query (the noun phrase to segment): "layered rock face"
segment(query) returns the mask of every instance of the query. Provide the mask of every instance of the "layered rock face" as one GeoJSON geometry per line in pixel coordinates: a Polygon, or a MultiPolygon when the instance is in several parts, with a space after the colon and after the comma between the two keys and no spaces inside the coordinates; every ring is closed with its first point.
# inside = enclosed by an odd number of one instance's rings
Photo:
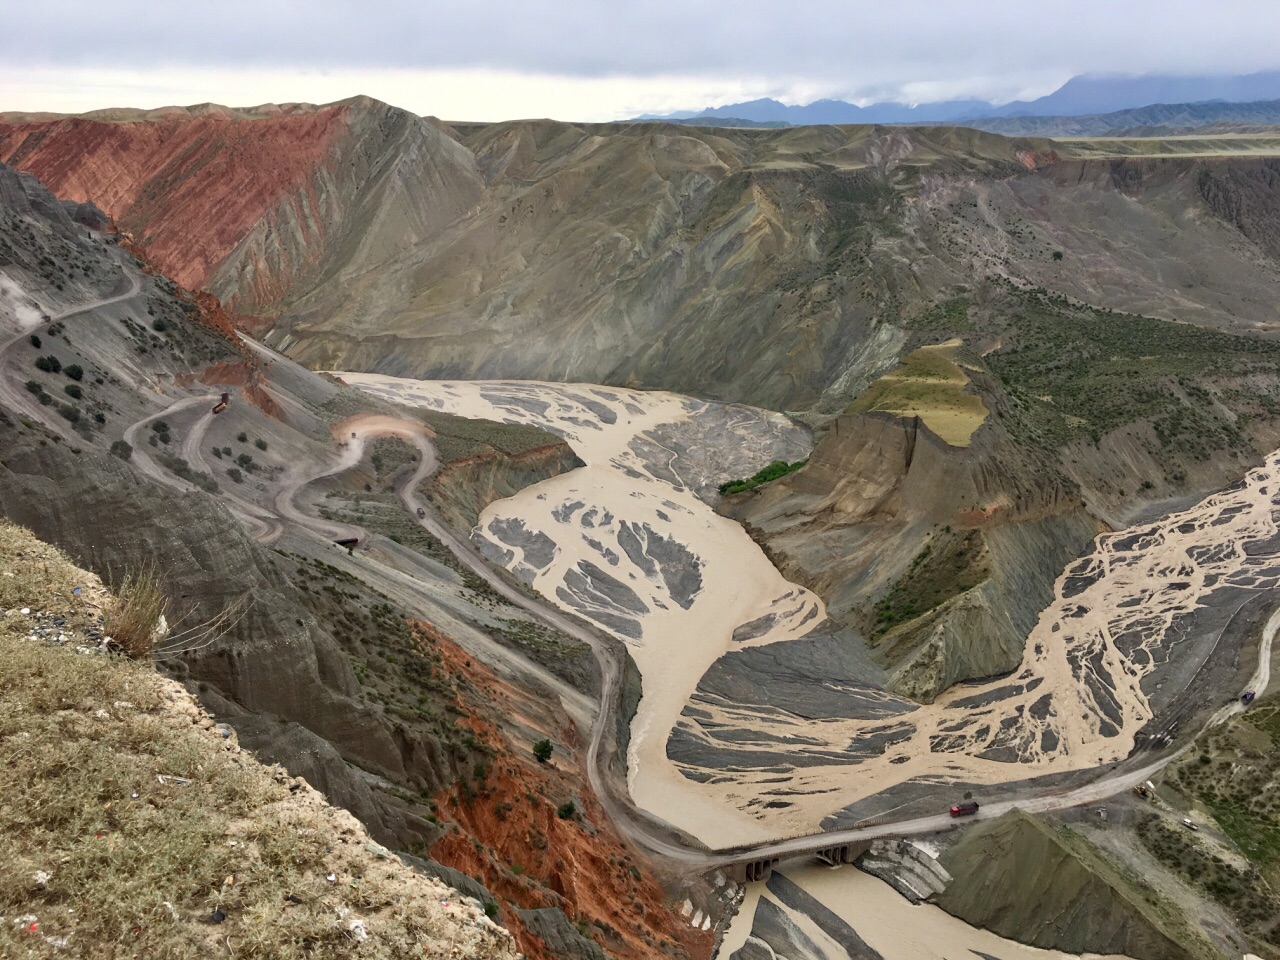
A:
{"type": "Polygon", "coordinates": [[[838,411],[903,350],[906,326],[946,291],[989,277],[1010,277],[1110,307],[1227,327],[1267,324],[1280,287],[1273,270],[1276,181],[1269,161],[1250,158],[1075,160],[1066,146],[950,128],[829,127],[747,131],[650,125],[574,125],[546,121],[446,126],[361,97],[325,107],[122,111],[99,117],[0,120],[0,158],[39,175],[64,199],[93,199],[135,237],[150,258],[185,285],[208,288],[309,366],[410,376],[574,380],[674,390],[779,409],[838,411]]]}
{"type": "Polygon", "coordinates": [[[166,113],[154,119],[125,120],[61,119],[50,122],[0,124],[0,161],[31,172],[62,199],[97,202],[136,242],[152,263],[185,287],[213,290],[236,313],[252,315],[269,311],[289,292],[315,282],[322,272],[383,261],[405,246],[427,239],[478,201],[482,184],[471,156],[434,126],[411,114],[362,98],[322,108],[250,119],[219,113],[166,113]]]}
{"type": "Polygon", "coordinates": [[[803,470],[735,501],[727,509],[745,524],[786,576],[824,595],[830,615],[867,637],[874,659],[888,671],[889,688],[916,700],[930,700],[955,682],[1008,672],[1021,660],[1025,637],[1052,595],[1051,584],[1065,563],[1081,551],[1099,528],[1053,463],[1013,443],[999,417],[1004,403],[997,382],[977,366],[970,371],[976,391],[994,412],[963,448],[941,440],[921,418],[874,411],[845,413],[834,421],[803,470]]]}
{"type": "Polygon", "coordinates": [[[997,820],[971,828],[940,859],[954,879],[935,901],[948,912],[972,924],[1042,948],[1074,953],[1118,954],[1143,960],[1200,957],[1205,946],[1201,938],[1152,907],[1140,891],[1084,841],[1018,810],[997,820]]]}

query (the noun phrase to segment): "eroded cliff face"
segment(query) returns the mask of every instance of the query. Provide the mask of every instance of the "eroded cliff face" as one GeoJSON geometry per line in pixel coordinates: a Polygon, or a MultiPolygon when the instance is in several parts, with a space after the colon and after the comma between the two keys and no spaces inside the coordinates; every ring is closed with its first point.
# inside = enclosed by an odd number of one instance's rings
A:
{"type": "Polygon", "coordinates": [[[994,821],[971,828],[942,855],[941,862],[954,879],[936,900],[940,907],[969,923],[1041,948],[1074,953],[1119,954],[1141,960],[1187,960],[1214,955],[1213,949],[1181,917],[1171,916],[1170,903],[1151,903],[1158,895],[1145,891],[1119,871],[1082,837],[1016,810],[994,821]]]}
{"type": "Polygon", "coordinates": [[[516,933],[521,948],[532,958],[605,956],[641,960],[660,956],[709,957],[714,935],[679,920],[649,861],[621,840],[586,782],[582,764],[585,746],[565,718],[541,699],[504,681],[446,641],[441,644],[445,666],[467,681],[459,685],[459,707],[466,715],[466,725],[485,748],[485,759],[470,775],[435,797],[439,815],[460,825],[463,832],[448,831],[431,850],[435,858],[477,878],[503,903],[503,918],[516,933]],[[551,761],[543,765],[532,759],[531,744],[545,735],[557,745],[551,761]],[[559,911],[572,922],[553,933],[532,913],[549,908],[559,911]],[[493,710],[500,703],[505,717],[493,710]]]}
{"type": "Polygon", "coordinates": [[[482,186],[470,155],[436,127],[408,113],[361,97],[325,107],[251,119],[220,113],[168,113],[150,120],[101,120],[73,117],[54,121],[0,124],[0,161],[34,173],[60,198],[98,203],[162,271],[187,288],[213,290],[236,313],[249,316],[273,311],[285,295],[322,271],[337,272],[350,265],[386,259],[397,250],[433,235],[477,201],[482,186]]]}
{"type": "Polygon", "coordinates": [[[562,441],[551,445],[538,447],[512,454],[494,449],[447,462],[428,480],[429,496],[447,522],[466,536],[475,527],[483,510],[492,502],[509,497],[525,487],[584,465],[567,443],[562,441]]]}
{"type": "Polygon", "coordinates": [[[846,413],[835,420],[801,471],[737,499],[726,508],[746,525],[786,576],[815,590],[827,600],[829,613],[865,637],[875,658],[888,672],[890,689],[917,700],[931,700],[955,682],[1008,672],[1021,661],[1024,640],[1039,612],[1051,600],[1053,580],[1098,530],[1070,484],[1047,459],[1014,444],[1000,420],[1004,402],[997,383],[973,360],[971,391],[981,396],[993,412],[965,447],[945,443],[921,418],[876,411],[846,413]]]}

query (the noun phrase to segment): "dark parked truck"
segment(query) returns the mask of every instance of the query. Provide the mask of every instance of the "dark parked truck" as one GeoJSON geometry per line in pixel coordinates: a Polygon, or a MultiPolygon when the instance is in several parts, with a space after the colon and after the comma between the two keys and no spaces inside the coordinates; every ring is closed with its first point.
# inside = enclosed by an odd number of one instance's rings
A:
{"type": "Polygon", "coordinates": [[[1241,702],[1247,705],[1255,699],[1256,692],[1252,690],[1247,690],[1241,697],[1241,702]]]}
{"type": "Polygon", "coordinates": [[[950,816],[955,818],[974,815],[979,811],[979,804],[975,801],[966,801],[950,806],[950,816]]]}

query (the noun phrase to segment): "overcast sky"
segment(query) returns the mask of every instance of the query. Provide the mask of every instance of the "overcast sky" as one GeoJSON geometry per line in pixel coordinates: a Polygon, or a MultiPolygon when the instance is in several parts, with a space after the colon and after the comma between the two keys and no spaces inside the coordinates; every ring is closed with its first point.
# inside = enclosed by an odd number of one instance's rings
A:
{"type": "Polygon", "coordinates": [[[1240,73],[1280,67],[1280,1],[1268,0],[1078,0],[1050,5],[1029,0],[627,0],[458,0],[452,4],[427,0],[15,0],[7,4],[0,40],[0,110],[80,111],[110,106],[155,106],[210,101],[242,106],[271,101],[328,101],[362,93],[445,119],[489,120],[541,116],[572,120],[601,120],[771,96],[793,104],[830,96],[862,103],[885,99],[911,102],[968,96],[1004,102],[1047,94],[1072,75],[1085,72],[1240,73]]]}

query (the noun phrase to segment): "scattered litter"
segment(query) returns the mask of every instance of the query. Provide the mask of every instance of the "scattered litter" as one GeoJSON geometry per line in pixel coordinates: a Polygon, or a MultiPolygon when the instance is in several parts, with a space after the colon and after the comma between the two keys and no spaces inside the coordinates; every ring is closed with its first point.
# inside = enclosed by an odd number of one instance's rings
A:
{"type": "Polygon", "coordinates": [[[49,872],[42,870],[38,870],[34,875],[34,880],[37,886],[42,889],[46,888],[51,877],[49,872]]]}
{"type": "Polygon", "coordinates": [[[189,778],[179,777],[180,776],[158,774],[157,777],[158,782],[163,785],[171,784],[179,786],[183,786],[187,785],[191,782],[189,778]]]}
{"type": "Polygon", "coordinates": [[[209,924],[220,924],[226,920],[226,914],[224,911],[215,909],[210,915],[209,920],[209,924]]]}
{"type": "Polygon", "coordinates": [[[82,591],[81,588],[76,588],[72,591],[74,595],[80,595],[82,591]]]}
{"type": "Polygon", "coordinates": [[[228,840],[226,844],[229,847],[234,847],[238,846],[237,841],[232,840],[228,840]]]}
{"type": "Polygon", "coordinates": [[[30,608],[25,607],[20,609],[20,613],[25,616],[30,614],[30,608]]]}
{"type": "Polygon", "coordinates": [[[285,896],[285,900],[290,903],[296,904],[300,904],[304,903],[303,898],[295,894],[291,893],[285,896]]]}
{"type": "Polygon", "coordinates": [[[169,901],[162,901],[163,905],[167,908],[171,916],[175,920],[179,920],[180,917],[175,907],[169,901]]]}
{"type": "Polygon", "coordinates": [[[21,933],[35,934],[39,932],[38,918],[34,915],[29,914],[17,918],[13,921],[13,925],[19,929],[21,933]]]}
{"type": "Polygon", "coordinates": [[[391,855],[388,849],[374,842],[370,841],[365,846],[367,851],[379,859],[388,859],[391,855]]]}
{"type": "Polygon", "coordinates": [[[227,876],[224,880],[224,886],[233,885],[235,879],[233,874],[227,876]]]}
{"type": "Polygon", "coordinates": [[[351,921],[349,928],[351,932],[357,941],[363,941],[367,939],[368,935],[364,921],[359,919],[351,921]]]}
{"type": "Polygon", "coordinates": [[[140,795],[136,792],[135,792],[131,794],[132,799],[138,799],[140,795]]]}
{"type": "Polygon", "coordinates": [[[334,873],[330,873],[326,876],[326,880],[330,883],[336,883],[337,879],[336,875],[334,873]]]}
{"type": "Polygon", "coordinates": [[[110,719],[110,714],[104,709],[99,708],[95,712],[94,716],[99,719],[110,719]]]}

